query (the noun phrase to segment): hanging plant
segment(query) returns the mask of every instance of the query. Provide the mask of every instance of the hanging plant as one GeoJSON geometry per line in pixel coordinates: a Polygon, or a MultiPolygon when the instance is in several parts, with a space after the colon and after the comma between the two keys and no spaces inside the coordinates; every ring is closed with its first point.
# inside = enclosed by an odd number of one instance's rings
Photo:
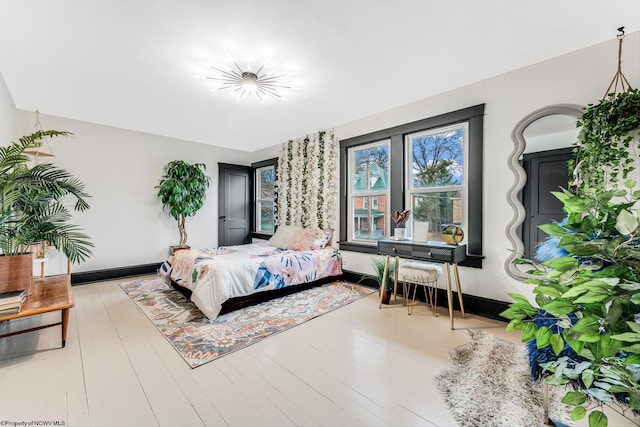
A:
{"type": "Polygon", "coordinates": [[[640,93],[638,89],[630,88],[623,92],[609,94],[597,104],[589,104],[584,114],[577,124],[582,130],[574,150],[577,163],[569,167],[574,168],[574,180],[572,184],[579,189],[584,187],[603,188],[608,183],[615,184],[621,179],[626,179],[629,173],[635,169],[633,160],[637,157],[636,148],[640,148],[640,142],[632,146],[636,132],[640,126],[640,93]]]}

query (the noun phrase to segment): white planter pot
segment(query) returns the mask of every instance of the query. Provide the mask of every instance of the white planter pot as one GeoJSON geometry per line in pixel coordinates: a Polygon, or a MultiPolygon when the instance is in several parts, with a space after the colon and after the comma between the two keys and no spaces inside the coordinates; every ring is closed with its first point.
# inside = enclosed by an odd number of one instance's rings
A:
{"type": "Polygon", "coordinates": [[[395,228],[394,231],[394,237],[397,239],[405,239],[406,237],[406,228],[395,228]]]}

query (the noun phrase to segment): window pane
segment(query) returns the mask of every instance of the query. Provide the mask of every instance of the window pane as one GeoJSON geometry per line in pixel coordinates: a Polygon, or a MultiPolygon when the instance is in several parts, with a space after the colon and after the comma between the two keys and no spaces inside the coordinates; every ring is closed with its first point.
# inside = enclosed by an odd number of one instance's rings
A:
{"type": "Polygon", "coordinates": [[[352,170],[354,171],[353,178],[354,180],[353,189],[354,193],[372,191],[386,191],[389,187],[388,177],[389,163],[389,145],[383,145],[354,151],[352,170]]]}
{"type": "Polygon", "coordinates": [[[274,187],[275,179],[275,168],[272,166],[259,170],[259,190],[258,198],[275,198],[275,185],[274,187]]]}
{"type": "Polygon", "coordinates": [[[353,216],[352,220],[353,226],[353,234],[351,238],[361,240],[371,240],[375,241],[384,238],[386,234],[387,219],[386,218],[386,196],[357,196],[352,198],[352,208],[353,216]],[[373,208],[372,199],[376,197],[378,208],[373,208]]]}
{"type": "Polygon", "coordinates": [[[423,223],[428,222],[428,240],[442,241],[441,232],[444,226],[453,225],[462,226],[463,215],[461,195],[459,191],[447,191],[422,194],[414,194],[411,199],[412,207],[412,220],[415,229],[417,222],[423,223]]]}
{"type": "Polygon", "coordinates": [[[259,214],[258,223],[258,231],[267,232],[274,232],[274,202],[268,201],[263,201],[258,203],[258,210],[259,214]]]}
{"type": "Polygon", "coordinates": [[[275,165],[270,165],[255,169],[256,176],[255,183],[255,230],[258,232],[268,233],[272,234],[274,231],[274,216],[275,208],[274,204],[275,194],[275,165]]]}
{"type": "Polygon", "coordinates": [[[425,188],[462,185],[463,181],[463,150],[464,128],[456,128],[450,130],[433,134],[420,133],[408,136],[410,143],[412,162],[411,178],[412,188],[425,188]]]}

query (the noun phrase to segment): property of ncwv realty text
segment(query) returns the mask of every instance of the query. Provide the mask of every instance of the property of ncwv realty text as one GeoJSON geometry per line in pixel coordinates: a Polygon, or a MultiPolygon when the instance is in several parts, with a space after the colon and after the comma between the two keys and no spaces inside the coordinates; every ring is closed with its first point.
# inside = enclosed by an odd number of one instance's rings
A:
{"type": "Polygon", "coordinates": [[[28,420],[24,421],[4,420],[0,420],[0,427],[14,427],[37,426],[66,426],[66,421],[62,420],[28,420]]]}

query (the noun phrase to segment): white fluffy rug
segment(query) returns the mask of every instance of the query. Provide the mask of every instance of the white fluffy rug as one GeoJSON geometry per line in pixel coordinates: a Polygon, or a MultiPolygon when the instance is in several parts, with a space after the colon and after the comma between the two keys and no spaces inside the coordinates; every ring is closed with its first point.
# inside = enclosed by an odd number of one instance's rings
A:
{"type": "MultiPolygon", "coordinates": [[[[453,366],[435,375],[434,382],[447,403],[454,418],[461,427],[472,426],[540,426],[549,425],[544,415],[544,407],[543,384],[533,382],[530,378],[525,348],[512,343],[480,330],[468,330],[467,334],[470,340],[466,344],[453,348],[449,353],[453,366]]],[[[571,426],[568,406],[559,402],[567,390],[549,385],[549,418],[571,426]]]]}

